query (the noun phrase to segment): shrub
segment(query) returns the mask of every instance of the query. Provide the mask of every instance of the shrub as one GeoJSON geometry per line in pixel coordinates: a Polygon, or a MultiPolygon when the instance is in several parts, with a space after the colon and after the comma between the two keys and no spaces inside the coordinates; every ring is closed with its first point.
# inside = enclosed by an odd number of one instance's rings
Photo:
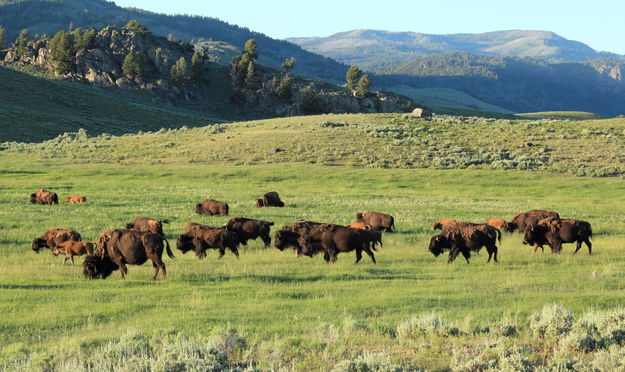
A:
{"type": "Polygon", "coordinates": [[[532,335],[549,340],[557,341],[560,336],[565,335],[571,330],[573,323],[573,313],[569,310],[555,304],[553,305],[545,305],[541,311],[533,314],[530,320],[530,330],[532,335]]]}
{"type": "Polygon", "coordinates": [[[393,362],[391,360],[389,356],[385,354],[373,354],[367,353],[352,359],[347,359],[340,362],[331,370],[334,372],[382,372],[425,371],[424,369],[415,366],[411,366],[404,368],[393,362]]]}
{"type": "Polygon", "coordinates": [[[400,339],[412,339],[428,335],[429,336],[433,335],[446,337],[449,336],[456,336],[460,334],[459,329],[448,324],[445,320],[434,314],[430,314],[428,315],[423,315],[419,317],[414,317],[406,322],[400,323],[397,327],[397,337],[400,339]]]}

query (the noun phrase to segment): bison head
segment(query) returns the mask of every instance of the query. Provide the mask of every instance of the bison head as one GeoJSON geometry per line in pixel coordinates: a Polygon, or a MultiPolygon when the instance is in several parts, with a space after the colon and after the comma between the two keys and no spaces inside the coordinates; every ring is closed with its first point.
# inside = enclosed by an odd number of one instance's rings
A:
{"type": "Polygon", "coordinates": [[[363,219],[363,213],[357,213],[356,218],[358,223],[359,222],[364,222],[363,219]]]}
{"type": "Polygon", "coordinates": [[[190,251],[194,251],[197,257],[201,259],[206,257],[206,251],[203,247],[200,241],[192,236],[183,234],[178,237],[176,245],[178,250],[182,251],[183,255],[190,251]]]}
{"type": "Polygon", "coordinates": [[[111,273],[119,268],[108,256],[101,257],[94,255],[87,255],[83,263],[83,275],[88,279],[98,279],[96,278],[106,279],[111,273]]]}
{"type": "Polygon", "coordinates": [[[278,230],[275,235],[274,240],[274,246],[281,251],[285,249],[290,246],[295,246],[293,247],[299,248],[299,244],[297,239],[299,238],[299,234],[286,230],[278,230]]]}
{"type": "Polygon", "coordinates": [[[430,252],[436,257],[438,257],[445,249],[450,247],[450,243],[448,238],[444,235],[440,234],[442,235],[436,235],[431,238],[428,250],[430,252]]]}
{"type": "Polygon", "coordinates": [[[507,225],[504,225],[504,231],[511,233],[519,229],[518,225],[516,223],[512,222],[507,222],[507,225]]]}
{"type": "Polygon", "coordinates": [[[222,211],[221,212],[224,216],[228,216],[229,212],[229,206],[226,202],[225,204],[222,211]]]}
{"type": "Polygon", "coordinates": [[[432,224],[432,228],[435,230],[442,230],[442,226],[443,227],[441,223],[439,222],[437,222],[432,224]]]}
{"type": "Polygon", "coordinates": [[[33,240],[32,245],[32,250],[38,253],[41,248],[49,248],[49,247],[46,240],[42,238],[37,238],[33,240]]]}
{"type": "Polygon", "coordinates": [[[38,201],[36,193],[31,193],[29,197],[29,199],[32,204],[36,204],[38,201]]]}
{"type": "Polygon", "coordinates": [[[196,214],[200,214],[200,215],[204,214],[204,210],[201,203],[197,203],[199,204],[196,204],[196,214]]]}

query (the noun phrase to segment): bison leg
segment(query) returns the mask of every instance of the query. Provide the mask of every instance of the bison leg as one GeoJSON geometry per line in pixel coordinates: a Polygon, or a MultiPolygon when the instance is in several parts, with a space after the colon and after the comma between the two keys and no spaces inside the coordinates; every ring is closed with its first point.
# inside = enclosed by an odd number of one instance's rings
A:
{"type": "Polygon", "coordinates": [[[377,264],[374,254],[369,248],[370,247],[366,247],[364,250],[367,255],[371,258],[374,264],[377,264]]]}
{"type": "Polygon", "coordinates": [[[75,266],[74,262],[74,258],[72,257],[74,257],[71,253],[70,257],[70,261],[71,259],[72,266],[75,266]]]}
{"type": "Polygon", "coordinates": [[[362,257],[362,250],[363,249],[359,248],[357,249],[356,250],[356,262],[355,260],[354,264],[358,264],[359,260],[360,261],[362,257]]]}
{"type": "Polygon", "coordinates": [[[119,263],[118,261],[118,265],[120,269],[121,277],[122,280],[125,280],[125,276],[127,273],[127,268],[124,263],[120,261],[119,263]]]}
{"type": "Polygon", "coordinates": [[[582,241],[580,240],[579,239],[576,243],[576,248],[573,254],[574,255],[580,250],[582,245],[582,241]]]}
{"type": "Polygon", "coordinates": [[[166,279],[167,274],[165,265],[161,258],[157,255],[152,255],[154,256],[150,257],[152,261],[154,269],[153,273],[152,280],[156,280],[158,275],[159,269],[163,272],[163,279],[166,279]]]}
{"type": "Polygon", "coordinates": [[[64,258],[63,265],[65,265],[66,261],[70,258],[67,256],[64,258]]]}
{"type": "MultiPolygon", "coordinates": [[[[448,264],[454,261],[456,258],[459,252],[457,249],[451,249],[448,259],[448,264]]],[[[463,253],[464,255],[464,252],[463,253]]]]}
{"type": "Polygon", "coordinates": [[[221,259],[225,254],[225,248],[222,247],[222,248],[217,249],[219,250],[219,254],[218,259],[221,259]]]}
{"type": "Polygon", "coordinates": [[[265,248],[269,248],[269,247],[271,243],[271,239],[268,234],[263,234],[262,236],[261,234],[261,239],[262,239],[265,245],[265,248]]]}
{"type": "Polygon", "coordinates": [[[589,238],[586,238],[584,242],[587,245],[589,252],[590,255],[592,252],[592,245],[589,238]]]}
{"type": "Polygon", "coordinates": [[[230,250],[234,253],[238,260],[240,258],[238,250],[236,247],[229,247],[230,250]]]}

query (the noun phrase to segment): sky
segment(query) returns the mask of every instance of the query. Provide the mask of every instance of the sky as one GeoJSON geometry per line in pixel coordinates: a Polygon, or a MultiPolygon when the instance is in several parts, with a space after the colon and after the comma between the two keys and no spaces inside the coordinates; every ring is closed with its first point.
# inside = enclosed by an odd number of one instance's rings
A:
{"type": "Polygon", "coordinates": [[[471,33],[516,29],[552,31],[568,39],[580,41],[597,50],[625,54],[625,0],[524,0],[520,1],[500,0],[430,0],[426,1],[390,0],[314,0],[310,1],[270,0],[209,1],[205,0],[114,0],[117,5],[125,7],[134,7],[161,13],[201,15],[218,18],[229,23],[239,25],[275,38],[310,36],[327,36],[339,32],[357,29],[373,29],[395,31],[409,31],[434,34],[471,33]]]}

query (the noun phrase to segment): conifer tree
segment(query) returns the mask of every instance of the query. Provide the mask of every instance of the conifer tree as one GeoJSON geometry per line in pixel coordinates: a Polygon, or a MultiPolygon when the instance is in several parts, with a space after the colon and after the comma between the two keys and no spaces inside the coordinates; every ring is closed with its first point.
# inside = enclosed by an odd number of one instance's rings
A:
{"type": "Polygon", "coordinates": [[[73,71],[75,64],[75,57],[74,44],[69,33],[64,30],[59,30],[52,39],[50,45],[52,59],[56,62],[55,71],[60,74],[67,74],[73,71]]]}

